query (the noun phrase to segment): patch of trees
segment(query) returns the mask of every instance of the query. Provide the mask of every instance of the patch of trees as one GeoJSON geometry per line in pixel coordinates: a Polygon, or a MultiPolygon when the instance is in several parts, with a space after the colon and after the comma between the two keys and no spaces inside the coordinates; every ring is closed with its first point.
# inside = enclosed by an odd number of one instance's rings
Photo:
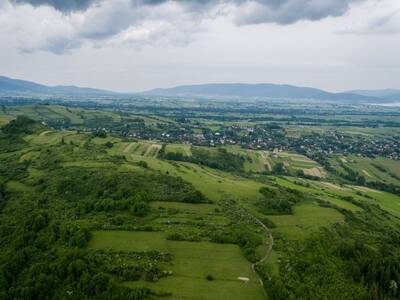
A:
{"type": "Polygon", "coordinates": [[[200,236],[193,233],[185,233],[175,232],[167,235],[166,239],[168,240],[179,241],[190,241],[192,242],[201,240],[200,236]]]}
{"type": "Polygon", "coordinates": [[[272,172],[272,174],[279,175],[283,175],[288,173],[286,169],[285,168],[284,164],[281,162],[277,162],[277,163],[273,165],[272,172]]]}
{"type": "Polygon", "coordinates": [[[29,165],[29,161],[19,162],[20,155],[10,155],[12,156],[4,157],[0,157],[0,179],[6,180],[18,180],[24,178],[27,174],[27,169],[29,165]]]}
{"type": "Polygon", "coordinates": [[[202,193],[197,190],[190,184],[177,177],[155,174],[144,174],[122,173],[117,171],[106,169],[65,168],[58,170],[54,170],[41,184],[38,188],[42,193],[72,202],[81,202],[80,206],[86,211],[96,210],[101,211],[112,211],[132,209],[136,216],[144,215],[147,211],[147,203],[150,201],[173,201],[191,203],[199,203],[208,202],[202,193]]]}
{"type": "Polygon", "coordinates": [[[0,212],[1,210],[4,206],[6,201],[6,193],[5,189],[4,184],[0,182],[0,212]]]}
{"type": "Polygon", "coordinates": [[[107,137],[107,132],[103,129],[100,129],[93,131],[92,134],[94,137],[105,138],[107,137]]]}
{"type": "Polygon", "coordinates": [[[62,226],[60,226],[59,233],[59,237],[62,242],[67,246],[71,247],[75,247],[82,248],[86,246],[90,238],[90,232],[88,228],[86,227],[71,223],[69,224],[65,224],[62,226]]]}
{"type": "MultiPolygon", "coordinates": [[[[49,171],[48,185],[44,182],[38,183],[37,190],[32,189],[23,194],[9,192],[6,197],[11,199],[0,213],[0,299],[111,299],[120,300],[125,299],[142,300],[149,299],[154,295],[150,290],[143,288],[128,288],[121,286],[120,281],[142,279],[154,281],[169,274],[163,270],[159,263],[168,261],[172,258],[166,254],[154,253],[102,253],[85,248],[91,235],[84,223],[71,221],[70,216],[77,216],[74,212],[74,201],[80,204],[84,197],[80,199],[73,197],[67,199],[57,193],[62,191],[61,187],[57,185],[63,177],[63,171],[57,172],[49,171]],[[43,185],[50,190],[38,189],[43,185]]],[[[85,181],[85,176],[90,175],[84,171],[78,172],[67,172],[67,175],[85,181]]],[[[5,188],[0,184],[0,199],[3,199],[5,188]]],[[[87,189],[83,191],[93,196],[87,189]]],[[[80,197],[84,194],[80,193],[76,197],[80,197]]],[[[84,188],[85,184],[78,186],[84,188]]]]}
{"type": "Polygon", "coordinates": [[[7,124],[2,127],[2,131],[7,134],[13,134],[11,135],[18,134],[29,134],[33,132],[33,127],[36,123],[35,121],[25,116],[17,116],[17,118],[13,120],[12,120],[7,124]]]}
{"type": "Polygon", "coordinates": [[[263,243],[261,236],[253,232],[245,226],[241,228],[237,227],[228,229],[222,229],[213,231],[209,233],[211,241],[217,243],[224,243],[235,244],[239,245],[242,249],[245,256],[249,261],[254,262],[258,261],[259,257],[256,251],[257,247],[263,243]]]}
{"type": "Polygon", "coordinates": [[[371,188],[380,190],[395,194],[400,195],[400,186],[396,185],[392,183],[387,184],[387,183],[375,181],[369,181],[364,185],[371,188]]]}
{"type": "Polygon", "coordinates": [[[19,136],[13,136],[13,138],[8,138],[10,137],[4,134],[0,134],[0,153],[7,153],[17,151],[22,149],[27,146],[27,142],[23,140],[23,138],[19,136]]]}
{"type": "Polygon", "coordinates": [[[259,191],[264,197],[258,201],[257,205],[260,211],[264,214],[292,214],[292,207],[296,204],[307,199],[307,195],[299,191],[294,189],[286,188],[276,188],[262,187],[259,191]]]}

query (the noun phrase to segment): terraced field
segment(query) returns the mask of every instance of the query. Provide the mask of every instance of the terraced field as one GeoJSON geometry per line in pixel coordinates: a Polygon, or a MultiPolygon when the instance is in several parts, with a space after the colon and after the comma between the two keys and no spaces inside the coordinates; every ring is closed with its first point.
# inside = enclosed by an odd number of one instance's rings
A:
{"type": "Polygon", "coordinates": [[[385,183],[400,185],[400,162],[398,161],[385,158],[372,158],[352,156],[334,156],[331,160],[331,164],[339,171],[345,173],[342,164],[350,168],[361,175],[365,177],[366,181],[381,181],[385,183]]]}

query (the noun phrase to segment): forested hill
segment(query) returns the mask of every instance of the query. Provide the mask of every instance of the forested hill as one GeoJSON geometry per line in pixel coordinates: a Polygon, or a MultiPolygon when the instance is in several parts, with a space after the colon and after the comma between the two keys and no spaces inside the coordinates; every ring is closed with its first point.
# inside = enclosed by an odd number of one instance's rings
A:
{"type": "Polygon", "coordinates": [[[360,95],[349,93],[331,93],[318,89],[307,87],[300,87],[289,85],[263,84],[245,84],[240,83],[236,84],[213,84],[191,85],[179,86],[172,88],[160,89],[155,89],[145,92],[146,94],[153,95],[176,96],[200,96],[241,97],[257,97],[283,99],[310,99],[330,101],[380,101],[376,97],[360,95]]]}
{"type": "Polygon", "coordinates": [[[71,95],[110,95],[115,93],[110,91],[90,88],[71,86],[48,86],[29,81],[15,79],[3,76],[0,76],[0,93],[13,94],[44,94],[71,95]]]}

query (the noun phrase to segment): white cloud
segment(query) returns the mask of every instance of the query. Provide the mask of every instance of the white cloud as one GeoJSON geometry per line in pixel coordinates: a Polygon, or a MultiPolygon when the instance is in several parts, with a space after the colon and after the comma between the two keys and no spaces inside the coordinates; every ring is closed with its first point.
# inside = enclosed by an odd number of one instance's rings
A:
{"type": "Polygon", "coordinates": [[[350,10],[347,16],[351,21],[342,28],[338,30],[338,33],[349,34],[373,34],[377,35],[396,34],[400,34],[400,1],[396,0],[381,0],[377,1],[370,0],[350,10]]]}
{"type": "Polygon", "coordinates": [[[37,50],[45,50],[55,53],[62,53],[78,47],[85,43],[92,44],[96,46],[123,43],[128,43],[136,47],[159,42],[165,43],[170,42],[178,45],[187,43],[191,38],[191,34],[199,30],[199,18],[187,12],[184,7],[173,2],[168,2],[155,6],[133,6],[130,0],[114,0],[101,2],[84,11],[76,11],[65,14],[49,6],[42,6],[34,7],[28,4],[16,6],[3,1],[3,7],[0,13],[0,32],[4,35],[11,37],[16,47],[24,52],[31,52],[37,50]]]}

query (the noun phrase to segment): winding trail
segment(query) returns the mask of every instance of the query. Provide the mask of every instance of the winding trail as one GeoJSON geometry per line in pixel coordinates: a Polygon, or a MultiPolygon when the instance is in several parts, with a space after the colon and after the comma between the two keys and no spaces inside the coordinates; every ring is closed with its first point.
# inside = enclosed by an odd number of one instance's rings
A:
{"type": "MultiPolygon", "coordinates": [[[[267,292],[264,288],[264,284],[262,279],[260,275],[258,274],[256,270],[256,266],[267,261],[273,249],[274,243],[274,239],[272,234],[268,227],[259,219],[248,211],[248,210],[242,207],[238,207],[237,205],[234,205],[227,203],[225,204],[229,205],[227,206],[232,208],[233,205],[238,211],[239,210],[246,215],[255,223],[261,226],[265,232],[265,237],[269,240],[268,247],[265,254],[260,260],[256,262],[251,264],[252,271],[259,277],[259,281],[264,293],[265,297],[268,298],[267,292]]],[[[271,278],[268,274],[268,280],[271,280],[271,278]]]]}
{"type": "MultiPolygon", "coordinates": [[[[257,274],[256,270],[255,269],[256,265],[260,264],[266,261],[269,257],[272,251],[274,243],[273,235],[272,234],[266,225],[259,220],[258,218],[253,215],[249,213],[248,213],[253,219],[257,223],[264,229],[267,239],[269,239],[270,242],[269,242],[267,250],[264,256],[257,262],[252,264],[252,268],[253,272],[257,274]]],[[[262,286],[264,285],[262,280],[260,278],[260,282],[262,286]]],[[[270,276],[269,279],[270,280],[271,280],[270,276]]]]}

